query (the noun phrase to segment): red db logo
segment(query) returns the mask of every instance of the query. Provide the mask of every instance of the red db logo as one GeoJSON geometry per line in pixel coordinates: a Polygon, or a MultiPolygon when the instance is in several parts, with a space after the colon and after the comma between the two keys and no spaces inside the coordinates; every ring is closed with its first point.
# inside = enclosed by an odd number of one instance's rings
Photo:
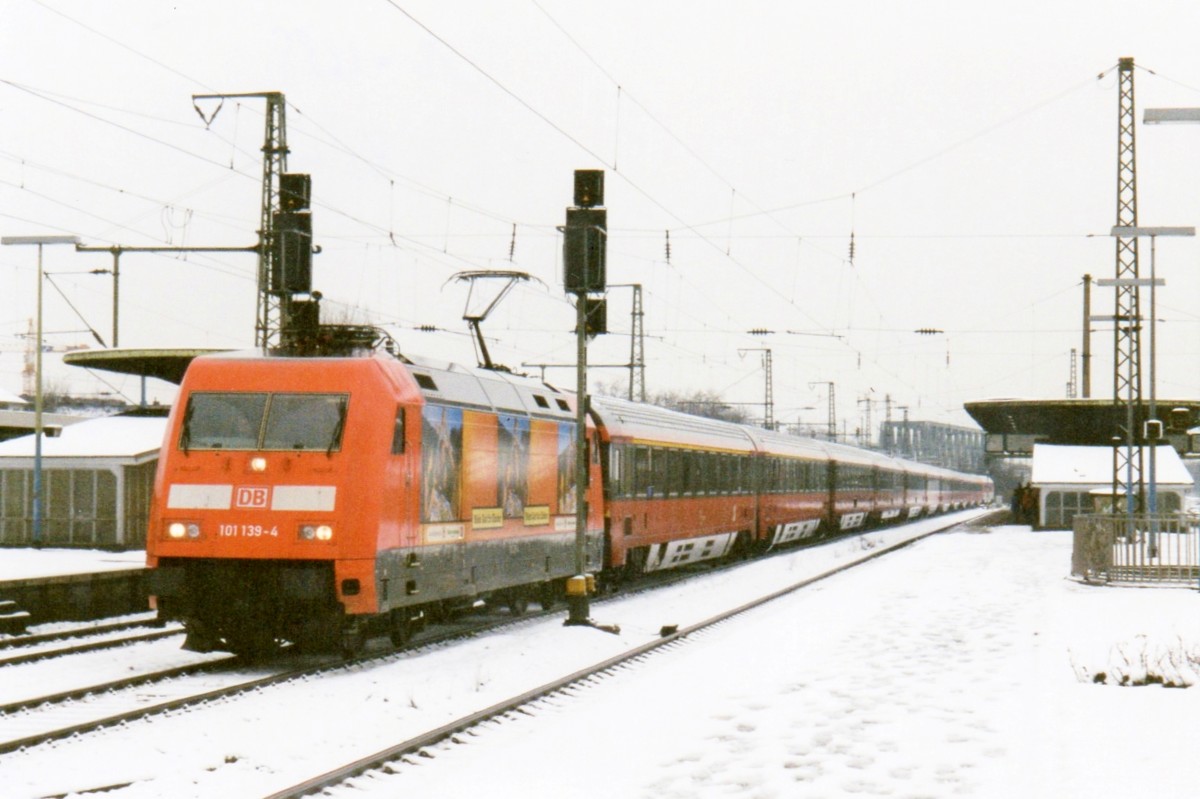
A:
{"type": "Polygon", "coordinates": [[[270,494],[270,487],[238,487],[236,490],[235,507],[242,508],[267,508],[269,504],[270,494]]]}

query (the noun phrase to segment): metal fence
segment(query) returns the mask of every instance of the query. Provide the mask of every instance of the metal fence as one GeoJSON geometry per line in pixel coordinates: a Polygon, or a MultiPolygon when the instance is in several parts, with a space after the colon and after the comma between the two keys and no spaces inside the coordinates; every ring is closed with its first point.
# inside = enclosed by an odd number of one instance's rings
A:
{"type": "Polygon", "coordinates": [[[1157,583],[1197,583],[1200,578],[1200,516],[1180,514],[1137,515],[1117,514],[1076,515],[1073,521],[1072,573],[1090,582],[1157,583]]]}

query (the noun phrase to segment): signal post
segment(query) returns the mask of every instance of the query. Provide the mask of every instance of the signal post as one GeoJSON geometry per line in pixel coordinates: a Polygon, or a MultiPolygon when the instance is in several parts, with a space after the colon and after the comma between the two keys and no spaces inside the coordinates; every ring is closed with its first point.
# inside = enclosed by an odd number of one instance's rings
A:
{"type": "Polygon", "coordinates": [[[590,296],[604,292],[606,283],[605,264],[607,226],[606,211],[603,207],[603,170],[576,170],[574,174],[574,206],[567,209],[563,253],[565,291],[576,297],[577,389],[575,460],[576,517],[575,560],[576,573],[567,583],[568,626],[591,625],[589,599],[595,588],[594,576],[588,572],[587,551],[588,491],[590,456],[587,437],[587,345],[588,337],[605,331],[605,300],[590,296]]]}

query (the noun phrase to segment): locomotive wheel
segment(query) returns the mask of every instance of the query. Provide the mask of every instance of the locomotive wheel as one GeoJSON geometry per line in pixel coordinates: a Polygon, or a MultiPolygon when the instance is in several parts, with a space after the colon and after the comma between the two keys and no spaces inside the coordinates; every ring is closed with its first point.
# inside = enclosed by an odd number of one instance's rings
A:
{"type": "Polygon", "coordinates": [[[299,651],[305,653],[327,653],[337,651],[340,643],[339,637],[340,629],[340,614],[335,615],[331,613],[323,614],[315,613],[302,624],[296,633],[294,642],[299,651]]]}
{"type": "Polygon", "coordinates": [[[182,648],[187,651],[202,653],[212,652],[218,648],[219,640],[200,622],[190,620],[185,623],[186,637],[182,648]]]}

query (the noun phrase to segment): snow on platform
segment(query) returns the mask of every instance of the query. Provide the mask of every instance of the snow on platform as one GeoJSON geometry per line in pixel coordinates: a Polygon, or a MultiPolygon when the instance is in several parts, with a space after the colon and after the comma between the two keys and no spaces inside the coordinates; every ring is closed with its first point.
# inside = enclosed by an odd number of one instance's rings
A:
{"type": "Polygon", "coordinates": [[[144,568],[146,556],[143,550],[116,552],[89,550],[49,548],[38,549],[28,548],[0,548],[0,583],[78,575],[84,575],[144,568]]]}

